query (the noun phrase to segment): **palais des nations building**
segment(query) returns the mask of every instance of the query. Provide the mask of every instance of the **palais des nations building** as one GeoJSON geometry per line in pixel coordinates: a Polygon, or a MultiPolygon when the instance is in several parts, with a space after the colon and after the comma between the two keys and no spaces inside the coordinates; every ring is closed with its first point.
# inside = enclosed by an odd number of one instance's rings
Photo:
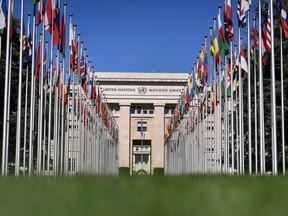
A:
{"type": "Polygon", "coordinates": [[[164,168],[165,161],[164,144],[164,135],[166,124],[167,124],[184,88],[187,83],[188,73],[145,73],[123,72],[97,72],[97,77],[104,99],[108,104],[119,127],[119,168],[124,167],[129,169],[131,174],[143,173],[148,174],[153,174],[155,168],[164,168]]]}

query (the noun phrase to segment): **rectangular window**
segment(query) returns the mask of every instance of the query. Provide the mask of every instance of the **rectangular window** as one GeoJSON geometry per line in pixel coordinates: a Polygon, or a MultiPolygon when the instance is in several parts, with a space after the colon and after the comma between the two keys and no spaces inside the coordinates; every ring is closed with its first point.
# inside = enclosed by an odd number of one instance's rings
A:
{"type": "MultiPolygon", "coordinates": [[[[147,131],[147,122],[143,122],[142,127],[143,127],[142,131],[145,132],[147,131]]],[[[141,132],[141,122],[137,122],[137,131],[140,132],[141,132]]]]}
{"type": "Polygon", "coordinates": [[[135,108],[136,107],[132,106],[130,108],[130,114],[135,114],[135,108]]]}
{"type": "Polygon", "coordinates": [[[169,107],[165,107],[164,110],[164,112],[165,114],[169,114],[169,107]]]}
{"type": "Polygon", "coordinates": [[[135,164],[141,164],[142,161],[142,164],[148,164],[149,156],[148,154],[135,154],[135,164]]]}
{"type": "Polygon", "coordinates": [[[137,107],[137,114],[141,114],[141,107],[139,107],[141,106],[137,107]]]}
{"type": "Polygon", "coordinates": [[[154,114],[154,111],[153,110],[149,110],[149,114],[154,114]]]}

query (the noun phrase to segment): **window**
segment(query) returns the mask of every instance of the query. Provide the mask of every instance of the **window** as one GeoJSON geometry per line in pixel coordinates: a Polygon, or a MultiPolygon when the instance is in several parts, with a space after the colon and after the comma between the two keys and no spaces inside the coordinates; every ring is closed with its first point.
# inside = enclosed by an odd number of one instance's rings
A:
{"type": "Polygon", "coordinates": [[[135,164],[141,164],[141,160],[142,162],[142,164],[148,164],[149,156],[148,154],[136,154],[135,157],[135,164]]]}
{"type": "Polygon", "coordinates": [[[154,114],[154,110],[149,110],[149,114],[154,114]]]}
{"type": "Polygon", "coordinates": [[[164,110],[165,114],[169,114],[169,107],[167,107],[165,106],[164,110]]]}
{"type": "Polygon", "coordinates": [[[135,108],[136,107],[132,106],[130,108],[130,114],[135,114],[135,108]]]}
{"type": "MultiPolygon", "coordinates": [[[[145,132],[147,131],[147,122],[143,122],[142,127],[143,127],[142,131],[145,132]]],[[[141,132],[141,122],[137,122],[137,131],[140,132],[141,132]]]]}
{"type": "Polygon", "coordinates": [[[141,106],[137,107],[137,114],[141,114],[141,107],[139,107],[141,106]]]}
{"type": "Polygon", "coordinates": [[[171,107],[171,114],[173,114],[175,110],[174,106],[172,109],[171,107]]]}

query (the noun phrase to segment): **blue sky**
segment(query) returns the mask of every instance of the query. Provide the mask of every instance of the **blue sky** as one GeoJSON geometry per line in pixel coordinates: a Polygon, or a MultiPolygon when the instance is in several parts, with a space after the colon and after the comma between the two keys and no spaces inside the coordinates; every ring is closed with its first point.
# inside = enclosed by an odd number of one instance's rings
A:
{"type": "MultiPolygon", "coordinates": [[[[96,71],[141,72],[189,72],[194,63],[204,40],[204,35],[209,35],[209,26],[213,25],[213,16],[217,16],[219,3],[223,6],[224,0],[197,1],[187,0],[105,0],[84,1],[67,0],[67,13],[73,13],[73,24],[77,24],[77,33],[80,31],[82,40],[96,71]]],[[[25,15],[32,10],[30,0],[25,2],[25,15]]],[[[233,4],[234,20],[236,24],[236,16],[237,0],[232,0],[233,4]]],[[[20,0],[14,3],[19,4],[20,0]]],[[[18,7],[16,4],[16,11],[18,7]]]]}
{"type": "Polygon", "coordinates": [[[211,0],[209,1],[173,0],[98,0],[94,1],[86,1],[79,6],[79,1],[68,1],[68,10],[74,14],[72,22],[77,24],[77,29],[81,34],[81,39],[83,40],[96,71],[132,71],[149,72],[153,71],[160,72],[189,72],[195,61],[198,54],[198,50],[201,49],[205,34],[209,34],[209,26],[213,24],[213,16],[217,16],[219,3],[223,5],[224,1],[211,0]]]}

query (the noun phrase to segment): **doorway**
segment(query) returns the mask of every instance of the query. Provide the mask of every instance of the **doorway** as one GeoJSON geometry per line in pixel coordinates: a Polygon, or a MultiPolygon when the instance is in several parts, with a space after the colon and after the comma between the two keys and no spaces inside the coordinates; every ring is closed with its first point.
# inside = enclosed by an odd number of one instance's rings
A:
{"type": "Polygon", "coordinates": [[[150,175],[151,171],[151,140],[133,140],[133,147],[132,166],[132,171],[133,175],[150,175]]]}

